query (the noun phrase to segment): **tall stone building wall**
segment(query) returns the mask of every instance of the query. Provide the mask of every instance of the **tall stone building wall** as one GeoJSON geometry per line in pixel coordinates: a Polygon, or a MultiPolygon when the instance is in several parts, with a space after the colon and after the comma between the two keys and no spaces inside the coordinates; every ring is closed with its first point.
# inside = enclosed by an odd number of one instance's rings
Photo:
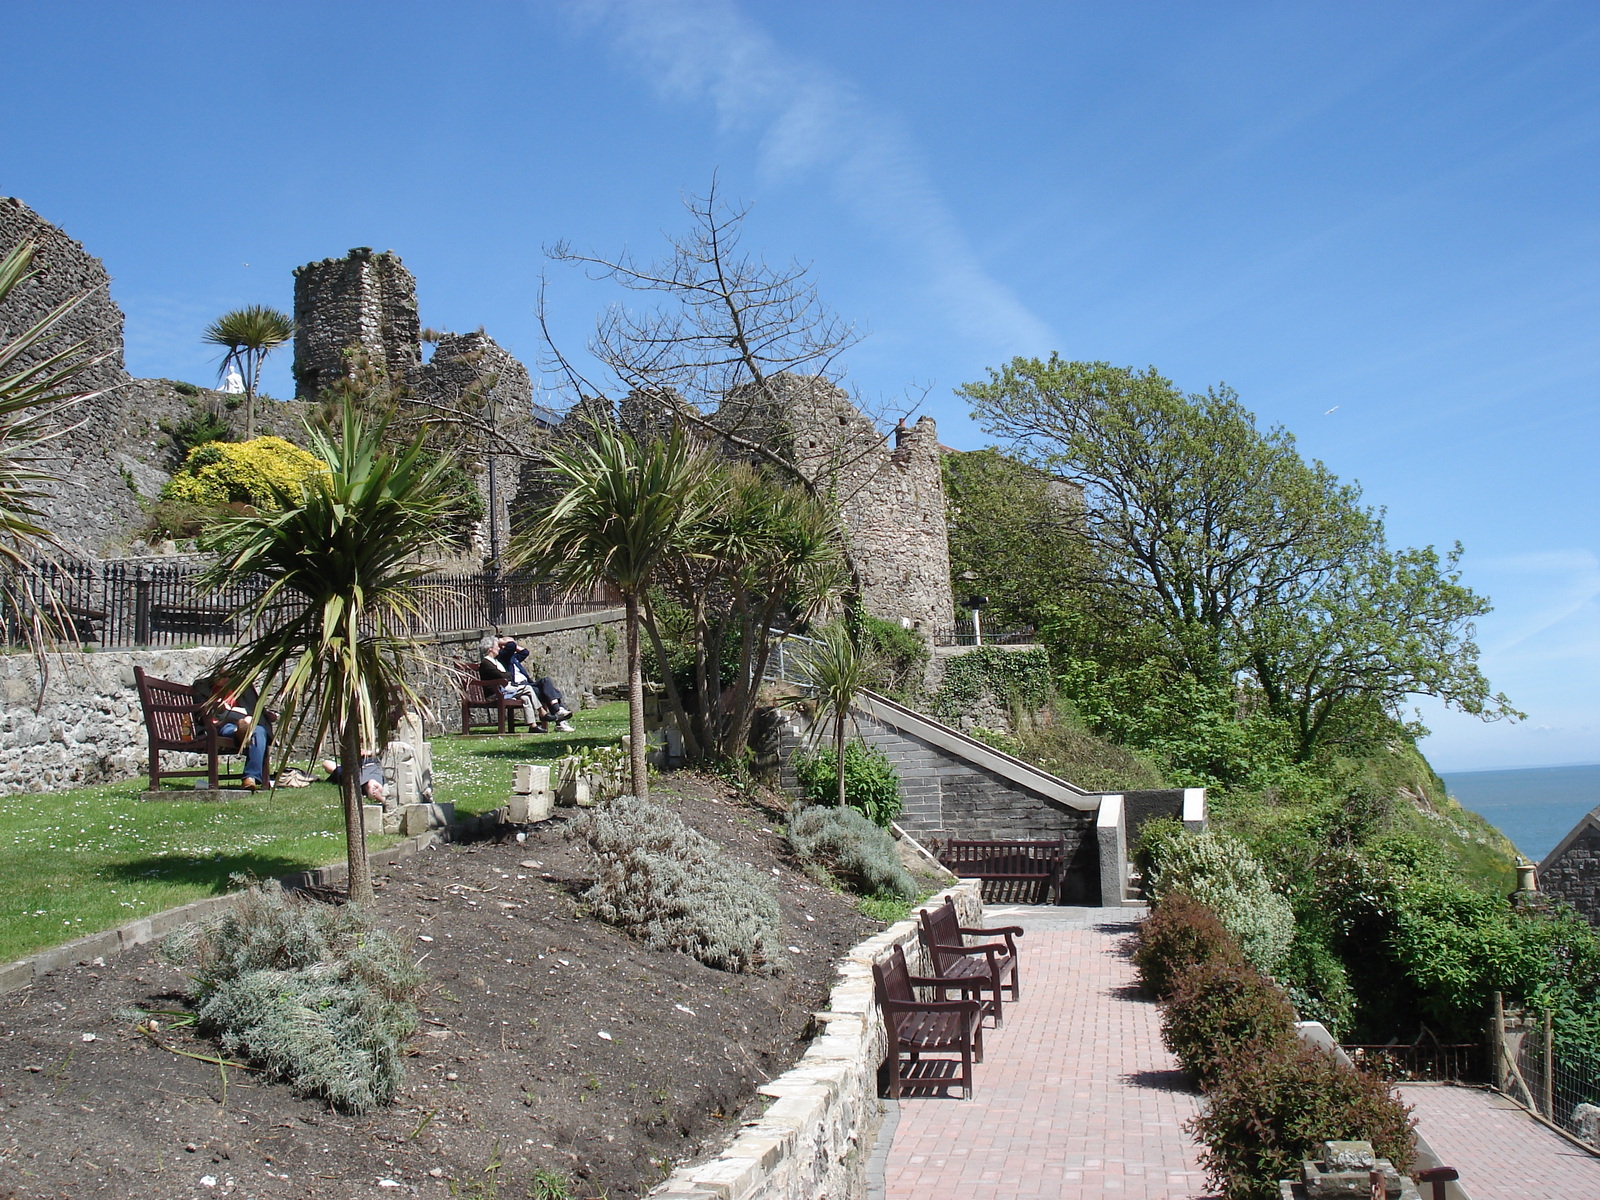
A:
{"type": "Polygon", "coordinates": [[[347,372],[346,351],[356,346],[366,350],[372,365],[384,369],[392,381],[411,383],[421,366],[420,332],[415,279],[392,250],[379,253],[365,247],[353,249],[344,258],[328,258],[299,267],[294,272],[294,319],[297,327],[293,368],[298,398],[312,399],[347,372]]]}
{"type": "Polygon", "coordinates": [[[765,391],[746,387],[728,398],[712,419],[733,440],[732,451],[739,454],[739,442],[759,444],[788,458],[839,507],[851,553],[861,575],[864,606],[869,613],[888,620],[905,620],[926,631],[953,625],[946,507],[936,423],[926,416],[885,436],[850,400],[846,392],[824,378],[781,374],[771,378],[765,391]]]}

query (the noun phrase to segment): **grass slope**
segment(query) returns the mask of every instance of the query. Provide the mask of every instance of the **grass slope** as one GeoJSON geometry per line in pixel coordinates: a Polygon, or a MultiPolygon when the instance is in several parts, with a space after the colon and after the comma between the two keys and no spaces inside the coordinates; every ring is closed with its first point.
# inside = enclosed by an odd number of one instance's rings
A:
{"type": "MultiPolygon", "coordinates": [[[[234,873],[266,879],[343,860],[346,851],[337,790],[328,784],[281,790],[230,803],[178,800],[150,803],[138,798],[148,781],[142,778],[97,787],[7,797],[0,811],[0,963],[227,889],[234,873]]],[[[455,802],[460,815],[478,814],[505,804],[515,763],[552,762],[579,746],[614,743],[627,726],[626,704],[616,703],[576,714],[576,734],[434,739],[436,798],[455,802]]],[[[395,837],[368,839],[375,850],[395,842],[395,837]]]]}

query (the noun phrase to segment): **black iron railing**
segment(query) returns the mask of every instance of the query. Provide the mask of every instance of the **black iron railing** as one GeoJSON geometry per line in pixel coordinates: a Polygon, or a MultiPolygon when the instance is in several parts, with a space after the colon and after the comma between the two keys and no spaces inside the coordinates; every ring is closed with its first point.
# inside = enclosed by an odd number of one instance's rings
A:
{"type": "MultiPolygon", "coordinates": [[[[4,598],[6,645],[23,643],[20,615],[37,612],[58,640],[107,649],[136,646],[229,645],[246,640],[292,606],[291,598],[257,615],[253,610],[268,586],[261,576],[241,575],[216,592],[202,588],[198,582],[205,564],[191,560],[176,564],[129,561],[43,563],[0,577],[4,598]]],[[[563,592],[545,579],[526,574],[478,573],[437,574],[418,587],[419,614],[409,631],[418,634],[453,632],[531,623],[602,610],[619,602],[602,589],[575,596],[563,592]]]]}
{"type": "Polygon", "coordinates": [[[971,621],[958,621],[953,627],[936,627],[933,632],[933,645],[938,646],[1013,645],[1030,643],[1037,633],[1033,627],[991,627],[986,623],[976,630],[971,621]]]}
{"type": "Polygon", "coordinates": [[[1486,1048],[1481,1044],[1445,1044],[1426,1042],[1421,1044],[1344,1044],[1343,1048],[1357,1065],[1391,1082],[1444,1082],[1481,1083],[1487,1079],[1486,1048]]]}

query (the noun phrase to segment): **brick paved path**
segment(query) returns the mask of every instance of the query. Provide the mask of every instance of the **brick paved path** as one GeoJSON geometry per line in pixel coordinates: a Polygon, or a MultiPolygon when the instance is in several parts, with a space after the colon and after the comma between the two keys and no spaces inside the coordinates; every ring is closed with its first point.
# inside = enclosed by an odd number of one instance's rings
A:
{"type": "Polygon", "coordinates": [[[1413,1106],[1419,1131],[1442,1162],[1458,1169],[1463,1187],[1472,1200],[1593,1200],[1600,1197],[1600,1160],[1552,1132],[1504,1097],[1482,1089],[1444,1086],[1408,1086],[1398,1089],[1406,1103],[1413,1106]]]}
{"type": "Polygon", "coordinates": [[[885,1200],[998,1200],[1118,1196],[1133,1200],[1185,1200],[1206,1195],[1195,1146],[1180,1128],[1200,1107],[1160,1042],[1157,1008],[1135,992],[1133,967],[1117,950],[1131,928],[1124,919],[1101,909],[1016,909],[995,907],[985,917],[987,925],[1022,924],[1028,931],[1022,942],[1023,1000],[1006,1008],[1004,1028],[986,1032],[986,1061],[977,1067],[975,1100],[905,1099],[884,1169],[885,1200]]]}

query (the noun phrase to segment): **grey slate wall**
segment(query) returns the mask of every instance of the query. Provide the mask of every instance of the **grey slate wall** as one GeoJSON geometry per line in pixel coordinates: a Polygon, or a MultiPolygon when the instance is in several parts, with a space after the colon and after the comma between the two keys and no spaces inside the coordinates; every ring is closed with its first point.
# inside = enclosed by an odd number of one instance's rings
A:
{"type": "MultiPolygon", "coordinates": [[[[1061,902],[1067,904],[1099,904],[1099,858],[1094,827],[1096,813],[1066,806],[929,743],[858,713],[855,732],[889,759],[899,774],[904,807],[897,823],[930,849],[947,840],[1025,840],[1065,838],[1068,850],[1061,902]]],[[[801,741],[791,733],[785,735],[786,757],[801,741]]]]}
{"type": "Polygon", "coordinates": [[[1592,923],[1600,925],[1600,830],[1591,819],[1592,814],[1584,818],[1588,826],[1556,857],[1546,859],[1538,874],[1539,887],[1543,892],[1568,902],[1592,923]]]}

